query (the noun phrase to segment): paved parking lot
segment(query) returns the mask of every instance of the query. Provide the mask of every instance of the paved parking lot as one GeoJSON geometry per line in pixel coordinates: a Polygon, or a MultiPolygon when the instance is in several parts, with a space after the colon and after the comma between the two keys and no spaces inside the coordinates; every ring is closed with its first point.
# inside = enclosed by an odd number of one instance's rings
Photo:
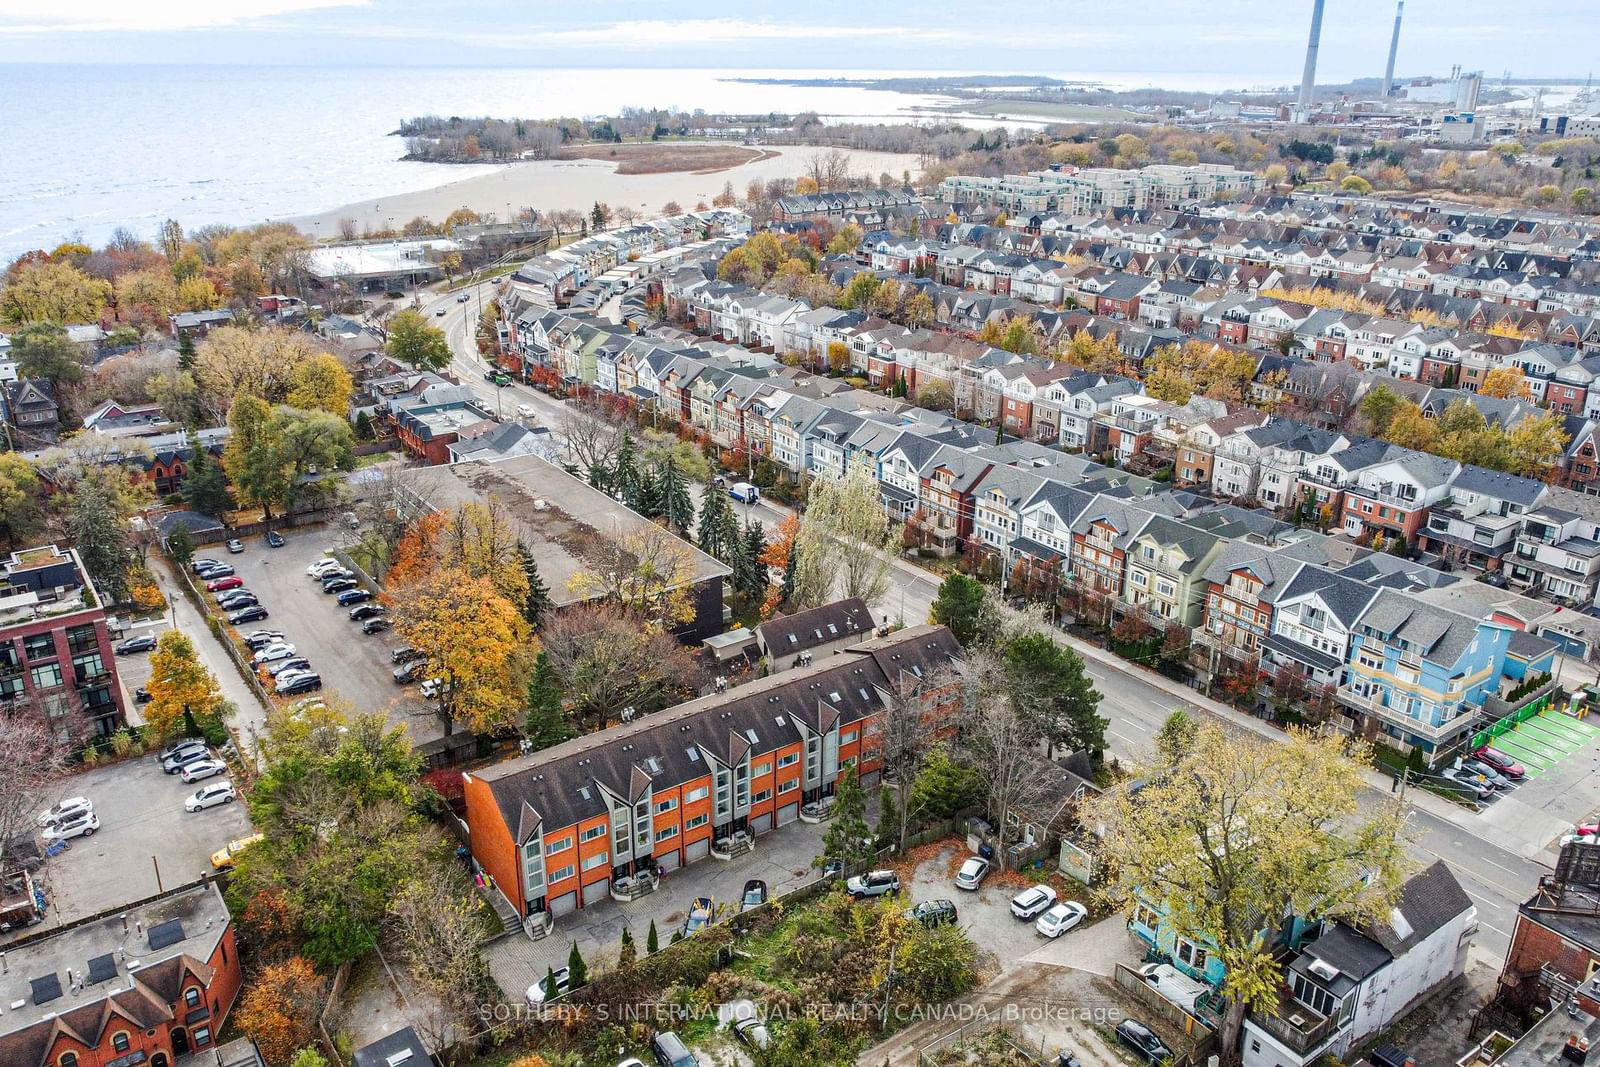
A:
{"type": "Polygon", "coordinates": [[[338,536],[330,526],[283,530],[288,543],[282,549],[270,549],[260,536],[245,540],[245,552],[231,556],[221,545],[211,546],[199,555],[228,561],[270,613],[269,619],[240,627],[245,632],[259,628],[280,630],[323,678],[325,691],[347,699],[358,712],[383,712],[396,722],[406,722],[414,741],[431,740],[443,732],[422,700],[417,685],[402,688],[393,683],[389,650],[402,642],[390,631],[366,636],[333,597],[322,592],[320,584],[306,574],[308,564],[329,554],[338,536]]]}
{"type": "Polygon", "coordinates": [[[821,850],[821,840],[826,827],[797,822],[757,838],[755,851],[728,862],[710,857],[666,875],[657,891],[636,901],[621,903],[608,899],[557,919],[552,934],[533,942],[519,931],[492,944],[487,951],[492,973],[508,998],[519,1003],[528,986],[545,976],[548,968],[565,966],[574,941],[591,969],[608,969],[616,965],[623,927],[629,928],[641,954],[652,918],[656,922],[659,945],[666,945],[687,916],[690,903],[697,896],[710,896],[720,905],[727,901],[736,909],[747,879],[765,880],[774,898],[817,879],[819,873],[810,865],[821,850]]]}
{"type": "MultiPolygon", "coordinates": [[[[136,689],[143,686],[148,682],[151,672],[149,652],[115,656],[118,678],[125,691],[125,697],[129,711],[136,711],[133,695],[136,689]]],[[[170,628],[169,621],[172,615],[168,612],[147,620],[143,620],[129,624],[123,634],[114,640],[114,645],[125,639],[147,634],[158,638],[170,628]]]]}
{"type": "Polygon", "coordinates": [[[183,811],[183,799],[198,787],[184,784],[177,775],[164,775],[153,753],[65,778],[40,808],[60,798],[82,795],[93,801],[101,828],[91,836],[72,839],[70,849],[46,860],[36,877],[45,887],[49,903],[46,923],[21,931],[24,936],[153,895],[211,871],[210,855],[230,841],[253,833],[243,801],[218,806],[193,814],[183,811]]]}

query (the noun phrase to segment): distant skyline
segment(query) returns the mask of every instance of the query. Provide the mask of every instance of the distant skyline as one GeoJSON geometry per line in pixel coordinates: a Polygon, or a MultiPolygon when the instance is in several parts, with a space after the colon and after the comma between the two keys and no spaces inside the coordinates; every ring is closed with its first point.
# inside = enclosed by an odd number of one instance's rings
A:
{"type": "MultiPolygon", "coordinates": [[[[1311,0],[1128,0],[1119,4],[1073,0],[990,0],[976,7],[883,0],[870,6],[844,0],[817,0],[802,7],[753,2],[736,5],[707,0],[681,4],[621,0],[579,6],[536,0],[79,0],[0,0],[0,63],[198,63],[300,65],[410,65],[574,67],[694,67],[849,70],[866,77],[885,71],[953,71],[1145,75],[1156,85],[1163,75],[1215,74],[1239,87],[1297,82],[1310,19],[1311,0]]],[[[1541,0],[1409,0],[1396,74],[1444,74],[1456,63],[1496,80],[1509,68],[1514,77],[1584,77],[1593,63],[1593,43],[1600,38],[1600,3],[1541,0]]],[[[1394,0],[1330,0],[1324,20],[1317,80],[1326,83],[1381,76],[1394,13],[1394,0]]]]}

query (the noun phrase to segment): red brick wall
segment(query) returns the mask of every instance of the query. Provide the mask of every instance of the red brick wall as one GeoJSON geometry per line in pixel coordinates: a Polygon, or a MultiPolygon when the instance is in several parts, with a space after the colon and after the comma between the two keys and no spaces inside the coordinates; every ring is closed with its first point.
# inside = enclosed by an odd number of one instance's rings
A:
{"type": "Polygon", "coordinates": [[[1537,974],[1542,966],[1547,965],[1576,982],[1582,982],[1587,978],[1591,964],[1596,958],[1593,952],[1564,938],[1555,932],[1523,915],[1519,915],[1507,953],[1502,980],[1512,976],[1524,977],[1537,974]]]}
{"type": "Polygon", "coordinates": [[[521,866],[518,860],[518,849],[511,829],[507,827],[488,784],[476,776],[468,775],[463,778],[470,848],[475,859],[501,887],[506,897],[520,910],[525,906],[524,889],[521,883],[521,866]]]}

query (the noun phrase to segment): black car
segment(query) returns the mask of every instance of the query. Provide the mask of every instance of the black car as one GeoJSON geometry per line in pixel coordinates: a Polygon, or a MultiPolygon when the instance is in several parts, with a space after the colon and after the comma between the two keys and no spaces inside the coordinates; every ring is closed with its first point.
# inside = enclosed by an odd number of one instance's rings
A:
{"type": "Polygon", "coordinates": [[[386,614],[386,609],[381,605],[369,603],[362,603],[350,609],[347,616],[353,621],[359,621],[386,614]]]}
{"type": "Polygon", "coordinates": [[[228,623],[236,626],[241,624],[263,620],[269,617],[269,613],[266,608],[258,604],[240,609],[228,615],[228,623]]]}
{"type": "Polygon", "coordinates": [[[280,548],[286,546],[286,539],[275,530],[267,533],[265,540],[269,547],[274,548],[280,548]]]}
{"type": "Polygon", "coordinates": [[[390,658],[392,663],[401,664],[422,658],[424,653],[410,646],[401,646],[390,651],[390,658]]]}
{"type": "Polygon", "coordinates": [[[361,633],[368,635],[377,634],[391,629],[391,624],[389,620],[381,615],[366,620],[361,627],[361,633]]]}
{"type": "Polygon", "coordinates": [[[218,601],[219,608],[224,611],[235,611],[245,608],[258,606],[260,602],[254,593],[248,590],[239,590],[231,593],[218,601]]]}
{"type": "Polygon", "coordinates": [[[139,687],[135,689],[134,698],[136,703],[141,705],[150,702],[153,698],[147,689],[143,687],[139,687]]]}
{"type": "Polygon", "coordinates": [[[744,886],[741,907],[741,911],[751,910],[767,902],[768,898],[768,885],[761,879],[749,879],[744,886]]]}
{"type": "Polygon", "coordinates": [[[325,594],[339,593],[357,588],[358,584],[353,578],[336,577],[323,582],[322,589],[325,594]]]}
{"type": "Polygon", "coordinates": [[[1134,1020],[1129,1019],[1121,1022],[1115,1027],[1115,1034],[1119,1041],[1140,1055],[1151,1065],[1157,1065],[1167,1061],[1174,1055],[1147,1026],[1134,1020]]]}
{"type": "Polygon", "coordinates": [[[120,655],[126,655],[150,651],[156,647],[156,638],[148,633],[125,639],[115,646],[115,654],[120,655]]]}
{"type": "Polygon", "coordinates": [[[958,914],[957,909],[953,902],[947,899],[936,899],[921,902],[908,909],[905,914],[910,919],[931,928],[941,925],[957,923],[958,914]]]}
{"type": "Polygon", "coordinates": [[[286,686],[280,685],[276,687],[276,692],[282,696],[288,696],[320,690],[323,682],[318,674],[301,675],[294,679],[286,686]]]}

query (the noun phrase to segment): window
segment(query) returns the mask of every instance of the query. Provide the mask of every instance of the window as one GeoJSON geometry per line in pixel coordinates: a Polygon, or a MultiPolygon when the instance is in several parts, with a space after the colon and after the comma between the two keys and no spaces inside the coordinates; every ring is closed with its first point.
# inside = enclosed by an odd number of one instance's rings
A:
{"type": "Polygon", "coordinates": [[[1137,903],[1133,911],[1132,922],[1137,925],[1153,930],[1158,929],[1161,922],[1159,913],[1147,904],[1137,903]]]}
{"type": "Polygon", "coordinates": [[[685,796],[685,803],[691,803],[696,801],[705,799],[709,793],[709,786],[700,786],[688,792],[685,796]]]}
{"type": "Polygon", "coordinates": [[[96,650],[98,646],[98,640],[95,625],[91,624],[72,628],[66,631],[67,642],[70,651],[75,654],[96,650]]]}
{"type": "Polygon", "coordinates": [[[37,659],[50,657],[57,654],[53,634],[45,633],[27,636],[23,639],[25,652],[28,659],[37,659]]]}
{"type": "Polygon", "coordinates": [[[119,1031],[112,1036],[112,1046],[114,1051],[118,1053],[123,1053],[127,1052],[131,1044],[130,1038],[128,1032],[124,1031],[119,1031]]]}
{"type": "Polygon", "coordinates": [[[31,672],[34,689],[45,689],[63,686],[63,675],[59,664],[51,663],[34,667],[31,672]]]}
{"type": "Polygon", "coordinates": [[[754,793],[751,799],[752,804],[758,804],[771,798],[772,794],[772,789],[764,789],[754,793]]]}
{"type": "Polygon", "coordinates": [[[761,763],[754,765],[751,772],[753,776],[758,776],[770,773],[772,766],[770,761],[765,761],[761,763]]]}
{"type": "Polygon", "coordinates": [[[709,818],[708,814],[701,814],[688,819],[683,826],[686,831],[694,829],[706,824],[709,818]]]}
{"type": "Polygon", "coordinates": [[[1203,971],[1208,957],[1208,950],[1204,947],[1185,940],[1178,940],[1176,959],[1197,971],[1203,971]]]}
{"type": "Polygon", "coordinates": [[[786,782],[780,783],[778,787],[779,793],[786,793],[794,790],[798,788],[798,779],[793,779],[786,782]]]}
{"type": "Polygon", "coordinates": [[[780,769],[794,765],[799,759],[799,753],[790,753],[778,759],[777,765],[780,769]]]}
{"type": "Polygon", "coordinates": [[[545,855],[548,856],[571,847],[572,843],[572,838],[569,833],[557,839],[547,842],[545,848],[545,855]]]}
{"type": "Polygon", "coordinates": [[[81,684],[89,679],[98,677],[107,673],[102,658],[98,652],[75,657],[73,663],[75,681],[81,684]]]}
{"type": "Polygon", "coordinates": [[[676,808],[677,802],[675,798],[670,798],[657,802],[655,808],[655,813],[659,815],[672,811],[676,808]]]}
{"type": "Polygon", "coordinates": [[[669,840],[676,837],[679,829],[675,826],[668,826],[656,832],[655,839],[658,843],[669,840]]]}
{"type": "Polygon", "coordinates": [[[609,853],[605,852],[600,852],[583,860],[582,865],[582,870],[587,871],[608,863],[610,859],[609,853]]]}
{"type": "Polygon", "coordinates": [[[587,842],[602,836],[607,832],[607,827],[603,823],[583,830],[580,835],[580,841],[587,842]]]}
{"type": "Polygon", "coordinates": [[[211,1038],[211,1032],[209,1027],[198,1027],[192,1031],[191,1035],[193,1046],[200,1047],[209,1045],[211,1038]]]}
{"type": "Polygon", "coordinates": [[[199,988],[191,987],[184,991],[184,995],[186,1006],[190,1008],[194,1008],[199,1006],[201,1001],[201,994],[199,988]]]}
{"type": "Polygon", "coordinates": [[[78,1067],[78,1056],[74,1053],[69,1051],[63,1053],[58,1060],[58,1067],[78,1067]]]}
{"type": "Polygon", "coordinates": [[[575,868],[571,865],[569,865],[550,872],[549,881],[553,883],[572,877],[575,872],[575,868]]]}

